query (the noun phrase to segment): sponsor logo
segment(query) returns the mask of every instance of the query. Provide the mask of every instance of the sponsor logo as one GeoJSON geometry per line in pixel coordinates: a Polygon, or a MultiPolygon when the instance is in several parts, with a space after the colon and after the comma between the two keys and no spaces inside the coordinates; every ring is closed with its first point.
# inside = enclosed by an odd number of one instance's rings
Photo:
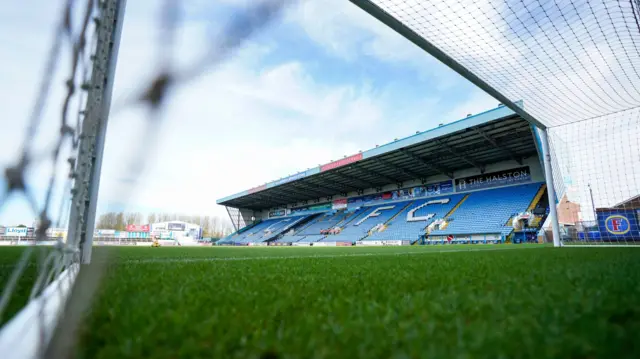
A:
{"type": "Polygon", "coordinates": [[[9,227],[5,229],[5,235],[7,236],[22,237],[27,236],[28,232],[28,228],[24,227],[9,227]]]}
{"type": "Polygon", "coordinates": [[[621,215],[613,215],[605,218],[605,227],[608,232],[615,235],[621,235],[625,234],[630,231],[631,225],[628,219],[621,215]]]}
{"type": "Polygon", "coordinates": [[[393,191],[375,194],[356,197],[352,197],[348,199],[348,206],[351,208],[363,205],[390,200],[400,200],[416,198],[437,196],[449,193],[453,193],[453,182],[449,180],[431,184],[393,191]]]}
{"type": "Polygon", "coordinates": [[[344,199],[340,199],[334,200],[332,205],[332,209],[337,210],[347,208],[348,201],[345,197],[344,199]]]}
{"type": "Polygon", "coordinates": [[[273,182],[273,186],[274,184],[275,186],[283,184],[300,179],[306,177],[306,172],[300,172],[302,173],[295,174],[279,180],[273,182]]]}
{"type": "Polygon", "coordinates": [[[456,186],[458,191],[463,191],[496,187],[506,185],[530,182],[531,180],[531,175],[529,166],[506,170],[479,175],[456,179],[456,186]]]}
{"type": "Polygon", "coordinates": [[[363,157],[362,152],[358,154],[354,155],[335,161],[321,166],[320,171],[322,172],[330,170],[344,166],[361,160],[363,159],[363,157]]]}
{"type": "Polygon", "coordinates": [[[148,232],[150,231],[150,227],[147,223],[147,225],[137,225],[131,224],[126,226],[126,231],[131,232],[148,232]]]}
{"type": "Polygon", "coordinates": [[[280,217],[285,216],[286,212],[286,210],[282,209],[284,210],[274,210],[269,212],[269,217],[271,218],[276,217],[280,217]]]}

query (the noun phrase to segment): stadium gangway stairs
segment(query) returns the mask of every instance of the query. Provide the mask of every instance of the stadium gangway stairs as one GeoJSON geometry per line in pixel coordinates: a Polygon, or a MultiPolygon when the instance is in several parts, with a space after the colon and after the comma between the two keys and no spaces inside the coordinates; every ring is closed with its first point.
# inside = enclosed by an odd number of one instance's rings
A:
{"type": "Polygon", "coordinates": [[[424,199],[416,200],[396,217],[388,222],[385,230],[378,232],[372,234],[362,240],[409,240],[413,242],[418,241],[422,235],[424,235],[427,227],[436,220],[444,218],[448,214],[460,203],[465,196],[464,194],[454,194],[446,196],[434,197],[424,199]],[[449,199],[448,203],[433,205],[428,205],[418,209],[414,214],[414,218],[432,214],[434,216],[424,221],[407,221],[407,216],[410,211],[421,206],[430,201],[439,200],[442,199],[449,199]]]}
{"type": "Polygon", "coordinates": [[[292,228],[301,222],[302,222],[310,217],[314,215],[315,214],[311,214],[309,215],[305,215],[295,220],[290,223],[286,224],[282,227],[275,231],[271,232],[272,233],[263,237],[262,241],[270,241],[275,239],[285,232],[292,228]]]}
{"type": "Polygon", "coordinates": [[[248,225],[244,227],[239,229],[225,237],[220,240],[219,242],[227,242],[232,243],[231,239],[238,236],[243,233],[251,229],[262,222],[262,220],[259,220],[254,223],[248,225]]]}
{"type": "Polygon", "coordinates": [[[404,202],[387,203],[375,205],[370,207],[359,216],[357,220],[352,220],[348,226],[347,224],[339,234],[329,236],[325,241],[354,242],[358,241],[367,236],[369,231],[378,224],[386,222],[400,211],[406,207],[409,201],[402,201],[404,202]],[[374,217],[369,215],[378,210],[378,209],[393,206],[393,208],[379,211],[379,215],[374,217]]]}
{"type": "Polygon", "coordinates": [[[298,235],[302,235],[305,230],[310,227],[326,218],[331,213],[327,212],[318,212],[320,213],[315,213],[311,216],[317,216],[317,218],[312,219],[296,231],[297,236],[298,235]]]}
{"type": "Polygon", "coordinates": [[[298,235],[313,235],[320,234],[321,231],[335,227],[344,217],[346,213],[343,211],[333,213],[333,215],[327,214],[323,216],[316,221],[312,224],[297,232],[298,235]]]}
{"type": "Polygon", "coordinates": [[[505,236],[509,234],[514,229],[505,225],[512,214],[525,210],[529,205],[542,184],[540,183],[534,183],[475,192],[471,193],[467,200],[460,206],[452,217],[445,230],[435,230],[430,233],[431,236],[452,235],[465,235],[498,234],[505,236]]]}

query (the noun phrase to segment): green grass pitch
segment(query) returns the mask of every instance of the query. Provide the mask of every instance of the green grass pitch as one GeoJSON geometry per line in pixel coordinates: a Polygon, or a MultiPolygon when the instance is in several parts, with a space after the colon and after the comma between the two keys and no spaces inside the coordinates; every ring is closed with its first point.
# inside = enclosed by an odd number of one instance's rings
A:
{"type": "Polygon", "coordinates": [[[383,247],[365,248],[114,248],[100,289],[81,329],[78,358],[468,358],[640,358],[640,248],[582,248],[560,249],[513,245],[495,246],[383,247]]]}

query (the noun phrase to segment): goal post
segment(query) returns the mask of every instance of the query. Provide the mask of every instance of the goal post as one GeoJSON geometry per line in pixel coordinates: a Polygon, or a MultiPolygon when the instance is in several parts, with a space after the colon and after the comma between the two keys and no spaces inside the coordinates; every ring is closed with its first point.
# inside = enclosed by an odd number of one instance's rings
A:
{"type": "Polygon", "coordinates": [[[549,206],[549,216],[547,221],[551,223],[552,233],[552,240],[554,247],[560,247],[561,245],[560,228],[558,218],[556,203],[557,203],[554,179],[554,173],[552,169],[551,152],[546,128],[544,129],[536,128],[540,139],[542,149],[542,153],[540,154],[543,158],[545,181],[547,185],[547,191],[549,206]]]}
{"type": "MultiPolygon", "coordinates": [[[[102,159],[117,57],[126,0],[106,0],[81,3],[72,1],[65,2],[56,25],[53,42],[42,81],[39,95],[48,94],[53,74],[67,70],[66,66],[55,66],[63,56],[73,60],[70,72],[66,74],[66,97],[61,115],[55,119],[53,137],[57,136],[57,146],[51,150],[51,164],[52,170],[44,200],[36,200],[23,183],[27,172],[31,167],[36,145],[34,137],[28,132],[23,144],[23,149],[13,167],[6,168],[7,194],[0,197],[0,210],[10,195],[30,202],[37,218],[35,228],[23,239],[22,254],[16,262],[7,266],[11,272],[0,294],[0,332],[0,355],[4,359],[28,359],[45,357],[53,338],[60,337],[57,332],[69,329],[58,327],[60,320],[77,317],[64,310],[76,310],[67,306],[81,272],[94,270],[86,266],[90,262],[102,159]],[[28,296],[17,288],[26,287],[32,288],[28,296]],[[11,303],[26,303],[16,311],[11,303]],[[68,170],[62,165],[68,157],[68,170]],[[57,197],[61,197],[59,204],[53,202],[57,197]],[[65,230],[67,235],[58,234],[65,230]],[[35,208],[37,202],[42,208],[35,208]]],[[[46,119],[38,117],[43,115],[37,111],[30,125],[35,132],[46,119]]],[[[35,104],[41,106],[46,99],[38,97],[35,104]]],[[[85,296],[91,293],[86,286],[82,286],[85,296]]]]}

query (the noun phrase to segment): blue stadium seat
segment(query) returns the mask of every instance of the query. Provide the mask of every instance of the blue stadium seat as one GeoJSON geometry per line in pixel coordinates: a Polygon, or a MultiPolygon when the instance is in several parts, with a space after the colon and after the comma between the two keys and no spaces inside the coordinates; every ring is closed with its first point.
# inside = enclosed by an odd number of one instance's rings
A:
{"type": "Polygon", "coordinates": [[[387,203],[363,208],[356,217],[347,223],[339,234],[327,236],[326,241],[354,242],[359,240],[368,235],[369,230],[379,224],[384,223],[404,209],[412,201],[402,201],[404,202],[387,203]],[[375,212],[379,215],[376,216],[369,216],[375,212]]]}
{"type": "Polygon", "coordinates": [[[425,234],[426,227],[436,220],[444,218],[460,201],[464,197],[464,193],[444,196],[427,198],[415,201],[386,226],[388,227],[381,232],[376,232],[363,240],[406,240],[415,241],[419,239],[420,235],[425,234]],[[426,221],[407,221],[407,216],[410,211],[428,202],[447,198],[449,202],[445,204],[435,204],[427,205],[414,212],[414,217],[426,216],[430,213],[435,215],[426,221]]]}
{"type": "Polygon", "coordinates": [[[228,238],[234,243],[239,243],[244,244],[254,242],[262,242],[276,237],[288,230],[294,227],[294,226],[310,216],[310,214],[302,215],[278,218],[265,220],[237,236],[228,238]]]}
{"type": "Polygon", "coordinates": [[[319,235],[322,230],[329,229],[334,227],[344,219],[348,214],[346,211],[339,211],[334,213],[328,213],[322,216],[315,220],[308,226],[304,227],[299,231],[295,234],[302,235],[319,235]]]}
{"type": "Polygon", "coordinates": [[[434,230],[430,235],[456,235],[479,234],[508,234],[514,229],[506,225],[509,219],[514,215],[527,209],[542,184],[537,183],[480,191],[471,193],[468,198],[451,216],[450,221],[444,230],[434,230]]]}

